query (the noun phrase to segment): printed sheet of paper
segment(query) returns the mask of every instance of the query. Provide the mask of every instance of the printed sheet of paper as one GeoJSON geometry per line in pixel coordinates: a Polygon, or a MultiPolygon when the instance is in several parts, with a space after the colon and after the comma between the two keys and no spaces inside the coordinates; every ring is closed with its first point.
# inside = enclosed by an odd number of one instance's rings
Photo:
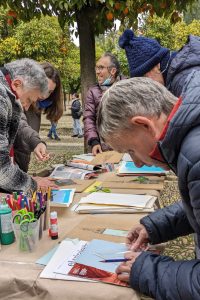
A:
{"type": "Polygon", "coordinates": [[[120,281],[117,277],[115,271],[120,262],[112,262],[108,263],[102,262],[102,260],[114,258],[124,258],[124,253],[127,252],[127,247],[123,244],[116,243],[100,240],[91,240],[82,252],[77,258],[74,265],[69,272],[69,274],[83,278],[89,278],[94,280],[122,286],[128,286],[128,283],[120,281]]]}
{"type": "Polygon", "coordinates": [[[91,176],[95,177],[95,175],[93,171],[77,169],[75,168],[63,166],[57,166],[59,167],[55,168],[53,172],[51,173],[49,177],[53,179],[84,179],[91,176]]]}
{"type": "MultiPolygon", "coordinates": [[[[38,260],[34,263],[46,266],[50,260],[51,259],[58,248],[60,244],[56,244],[55,246],[42,256],[38,259],[36,259],[38,260]]],[[[74,239],[69,238],[65,238],[67,239],[64,239],[64,241],[69,241],[75,245],[79,243],[80,240],[77,238],[72,238],[74,239]]]]}
{"type": "Polygon", "coordinates": [[[76,257],[84,246],[88,243],[84,241],[81,241],[77,244],[72,243],[74,242],[68,241],[63,241],[59,246],[47,265],[41,273],[40,278],[60,279],[64,280],[79,281],[91,281],[83,278],[79,278],[72,276],[67,275],[73,265],[73,257],[76,257]],[[61,274],[55,273],[55,271],[58,266],[62,265],[63,262],[64,264],[65,270],[65,274],[61,274]]]}

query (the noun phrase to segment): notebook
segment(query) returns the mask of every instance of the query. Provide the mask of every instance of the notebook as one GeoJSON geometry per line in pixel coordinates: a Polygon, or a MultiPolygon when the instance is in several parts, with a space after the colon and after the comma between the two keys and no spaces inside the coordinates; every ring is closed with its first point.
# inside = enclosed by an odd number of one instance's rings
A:
{"type": "Polygon", "coordinates": [[[55,204],[59,204],[59,206],[64,206],[69,207],[73,200],[74,195],[75,191],[75,189],[61,189],[57,190],[53,189],[51,191],[51,206],[53,206],[55,204]]]}
{"type": "Polygon", "coordinates": [[[140,168],[136,167],[134,163],[135,162],[129,161],[122,161],[118,169],[117,174],[118,175],[120,176],[138,174],[155,175],[155,174],[159,175],[163,175],[167,173],[168,172],[159,167],[154,166],[150,166],[150,167],[145,165],[140,168]]]}

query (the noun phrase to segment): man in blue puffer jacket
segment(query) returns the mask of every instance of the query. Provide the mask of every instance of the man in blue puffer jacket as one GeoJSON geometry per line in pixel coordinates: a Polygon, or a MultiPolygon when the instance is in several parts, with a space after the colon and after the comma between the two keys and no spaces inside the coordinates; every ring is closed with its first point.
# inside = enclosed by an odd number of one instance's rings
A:
{"type": "Polygon", "coordinates": [[[157,81],[166,86],[169,91],[178,97],[180,96],[187,76],[194,70],[200,70],[200,37],[191,35],[189,36],[186,44],[178,51],[170,51],[170,49],[162,47],[155,39],[139,36],[141,37],[135,36],[132,30],[128,29],[127,28],[119,39],[119,44],[121,48],[125,49],[130,71],[130,77],[138,77],[145,76],[157,81]]]}
{"type": "Polygon", "coordinates": [[[182,236],[192,233],[197,233],[198,247],[200,243],[200,121],[200,72],[194,70],[186,79],[181,98],[177,99],[162,85],[148,78],[132,78],[117,83],[104,94],[100,106],[97,124],[99,133],[102,139],[115,150],[124,153],[129,152],[133,160],[138,167],[145,165],[155,165],[171,169],[177,174],[182,201],[159,210],[141,219],[140,224],[131,230],[126,242],[133,251],[129,256],[130,260],[120,265],[116,271],[120,280],[128,281],[135,290],[159,300],[200,300],[200,260],[183,261],[175,261],[170,257],[158,255],[144,250],[148,243],[153,244],[161,243],[182,236]]]}

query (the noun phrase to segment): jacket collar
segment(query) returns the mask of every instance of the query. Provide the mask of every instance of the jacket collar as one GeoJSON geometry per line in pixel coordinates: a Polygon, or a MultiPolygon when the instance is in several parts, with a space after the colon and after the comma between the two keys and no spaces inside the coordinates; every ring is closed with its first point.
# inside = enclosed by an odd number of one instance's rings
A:
{"type": "Polygon", "coordinates": [[[179,107],[175,106],[174,110],[171,115],[169,121],[163,131],[163,133],[161,136],[163,139],[158,142],[158,147],[160,151],[162,158],[167,162],[171,169],[173,169],[176,173],[177,165],[177,161],[180,154],[182,144],[184,140],[191,130],[197,127],[200,127],[200,72],[196,71],[192,71],[188,76],[184,84],[184,87],[182,93],[182,103],[180,98],[178,103],[179,107]]]}
{"type": "Polygon", "coordinates": [[[181,97],[180,97],[177,102],[174,106],[167,120],[165,127],[163,129],[159,138],[159,141],[153,150],[150,154],[150,157],[155,160],[162,161],[160,162],[165,162],[165,161],[163,157],[159,148],[159,142],[160,142],[164,139],[169,126],[169,124],[177,111],[182,103],[182,101],[181,97]]]}
{"type": "Polygon", "coordinates": [[[16,99],[17,98],[15,93],[14,92],[11,87],[11,81],[10,77],[7,77],[6,79],[6,77],[0,69],[0,82],[3,84],[7,91],[9,95],[10,96],[14,99],[16,99]]]}

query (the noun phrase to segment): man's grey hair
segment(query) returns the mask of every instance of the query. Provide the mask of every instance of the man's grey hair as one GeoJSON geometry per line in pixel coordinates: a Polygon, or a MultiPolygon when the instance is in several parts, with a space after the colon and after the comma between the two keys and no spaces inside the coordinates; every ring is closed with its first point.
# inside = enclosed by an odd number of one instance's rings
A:
{"type": "Polygon", "coordinates": [[[140,77],[122,80],[112,85],[104,94],[100,103],[97,118],[97,124],[99,135],[105,142],[108,137],[118,136],[120,131],[126,129],[131,129],[132,127],[130,119],[135,116],[145,116],[150,117],[154,116],[159,117],[163,113],[168,116],[177,100],[177,98],[173,95],[161,84],[149,78],[140,77]]]}
{"type": "Polygon", "coordinates": [[[116,77],[119,75],[120,75],[120,64],[116,56],[109,52],[105,52],[101,57],[101,58],[105,57],[109,57],[110,61],[110,65],[109,68],[113,68],[112,67],[116,68],[115,78],[116,77]]]}
{"type": "Polygon", "coordinates": [[[42,96],[47,96],[48,92],[48,80],[44,71],[44,70],[40,64],[35,61],[31,59],[25,58],[17,60],[16,60],[6,64],[3,66],[9,71],[11,78],[11,80],[18,79],[22,80],[23,84],[23,88],[26,90],[30,90],[34,89],[39,90],[42,96]]]}

